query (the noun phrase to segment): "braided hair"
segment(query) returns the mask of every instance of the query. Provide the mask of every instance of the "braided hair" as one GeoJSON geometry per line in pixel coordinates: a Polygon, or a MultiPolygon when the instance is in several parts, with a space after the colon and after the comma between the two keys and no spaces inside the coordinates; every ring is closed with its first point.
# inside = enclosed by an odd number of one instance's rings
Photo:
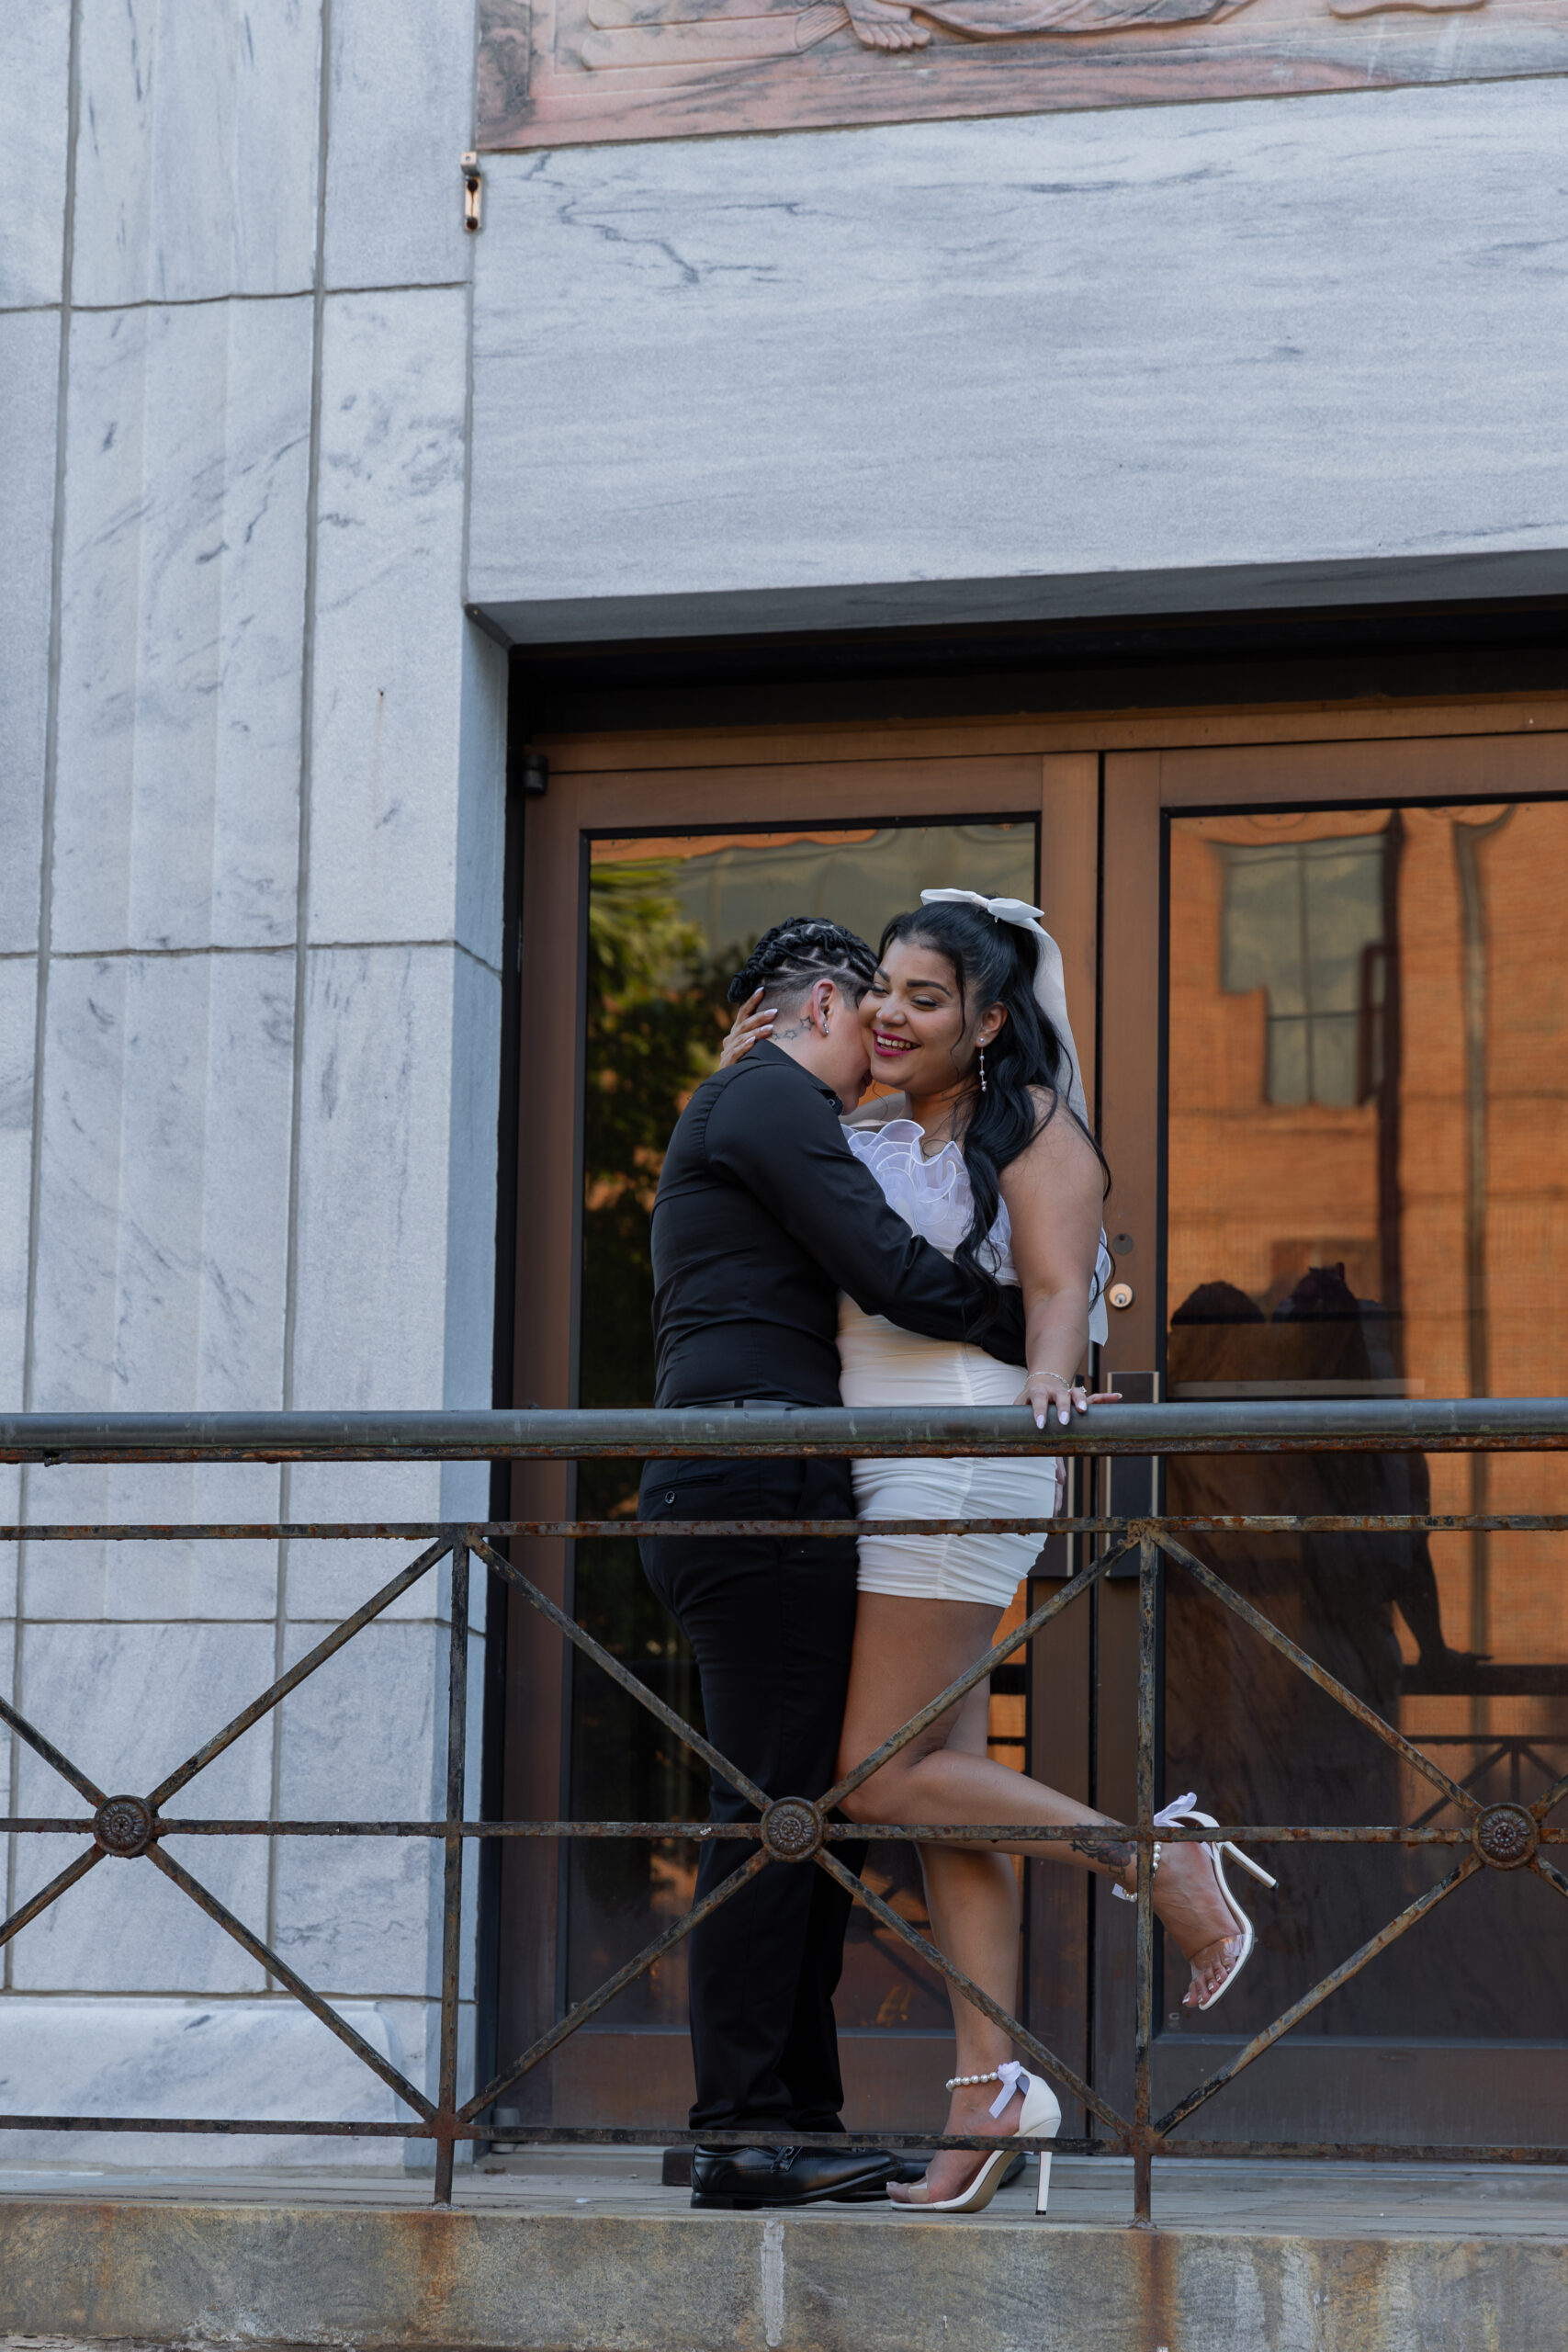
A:
{"type": "Polygon", "coordinates": [[[867,943],[845,927],[821,918],[800,915],[789,918],[764,933],[728,987],[728,1002],[739,1006],[761,986],[783,1009],[795,1005],[820,980],[831,979],[856,1003],[876,973],[876,958],[867,943]]]}

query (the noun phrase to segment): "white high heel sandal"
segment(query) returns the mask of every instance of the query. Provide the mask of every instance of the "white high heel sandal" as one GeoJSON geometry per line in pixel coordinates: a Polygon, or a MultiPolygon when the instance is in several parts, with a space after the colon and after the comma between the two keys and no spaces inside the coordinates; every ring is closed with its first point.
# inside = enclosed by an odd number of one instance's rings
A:
{"type": "MultiPolygon", "coordinates": [[[[1000,2141],[995,2153],[986,2156],[976,2177],[959,2196],[946,2199],[924,2202],[890,2199],[901,2210],[921,2212],[976,2212],[989,2204],[1015,2152],[1011,2142],[1017,2137],[1054,2137],[1061,2121],[1061,2109],[1044,2078],[1028,2074],[1019,2063],[1010,2061],[985,2074],[953,2078],[944,2086],[950,2092],[957,2086],[997,2081],[1001,2087],[988,2112],[998,2118],[1016,2091],[1023,2093],[1023,2107],[1013,2133],[1000,2141]]],[[[1038,2215],[1046,2212],[1052,2152],[1043,2148],[1039,2153],[1039,2178],[1035,2209],[1038,2215]]]]}
{"type": "MultiPolygon", "coordinates": [[[[1225,1856],[1264,1885],[1273,1889],[1278,1881],[1232,1841],[1222,1840],[1206,1846],[1220,1894],[1242,1939],[1242,1948],[1217,1987],[1198,2007],[1201,2012],[1210,2009],[1234,1984],[1252,1952],[1256,1939],[1253,1924],[1235,1899],[1226,1879],[1222,1857],[1225,1856]]],[[[1195,1792],[1188,1792],[1154,1815],[1154,1828],[1173,1828],[1194,1825],[1211,1829],[1219,1826],[1216,1818],[1196,1808],[1195,1792]]],[[[1122,1900],[1136,1902],[1135,1893],[1116,1883],[1111,1892],[1122,1900]]],[[[1153,1860],[1157,1870],[1162,1849],[1156,1841],[1153,1860]]]]}

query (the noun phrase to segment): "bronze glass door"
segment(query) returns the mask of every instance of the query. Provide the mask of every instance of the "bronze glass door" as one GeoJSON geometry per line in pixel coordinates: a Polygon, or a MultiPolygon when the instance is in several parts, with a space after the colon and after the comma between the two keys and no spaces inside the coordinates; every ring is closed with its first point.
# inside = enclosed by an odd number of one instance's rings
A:
{"type": "MultiPolygon", "coordinates": [[[[1093,840],[1095,763],[1033,758],[758,770],[742,776],[552,777],[549,798],[529,816],[525,984],[556,1012],[536,1066],[538,1151],[530,1169],[525,1124],[520,1234],[519,1395],[592,1407],[652,1402],[648,1219],[666,1138],[684,1100],[717,1058],[727,980],[761,929],[789,912],[829,913],[874,940],[886,919],[939,884],[1035,899],[1053,846],[1070,873],[1077,922],[1055,919],[1072,972],[1092,974],[1092,877],[1082,861],[1093,840]],[[577,1045],[575,1071],[559,1050],[567,1021],[577,1045]],[[576,971],[576,1003],[564,1002],[563,975],[576,971]],[[551,1113],[578,1138],[572,1159],[551,1113]]],[[[548,1853],[508,1848],[503,1865],[501,2037],[503,2053],[590,1992],[689,1904],[696,1854],[685,1842],[581,1841],[548,1853]]],[[[514,1611],[509,1655],[508,1810],[582,1819],[701,1817],[706,1808],[705,1775],[645,1710],[514,1611]]],[[[919,2127],[940,2118],[952,2047],[946,1995],[900,1944],[856,1913],[838,2004],[851,2126],[919,2127]]],[[[530,2077],[519,2105],[528,2120],[679,2125],[691,2096],[684,1957],[679,1947],[530,2077]]],[[[682,1714],[700,1725],[700,1694],[686,1645],[645,1588],[631,1543],[533,1548],[534,1569],[580,1621],[682,1714]]],[[[634,1509],[637,1464],[594,1464],[569,1477],[545,1465],[519,1469],[518,1513],[615,1517],[634,1509]]],[[[873,1848],[869,1880],[911,1919],[924,1921],[918,1864],[907,1845],[873,1848]]],[[[1020,1667],[992,1696],[995,1753],[1021,1766],[1025,1758],[1026,1679],[1020,1667]]]]}
{"type": "MultiPolygon", "coordinates": [[[[1435,744],[1185,755],[1108,763],[1105,1085],[1112,1167],[1153,1241],[1126,1317],[1171,1398],[1560,1395],[1568,1390],[1568,1339],[1556,1305],[1568,1262],[1568,801],[1553,797],[1555,746],[1435,744]],[[1147,1069],[1146,1023],[1163,1035],[1165,1105],[1111,1082],[1119,1052],[1147,1069]],[[1141,937],[1131,924],[1134,897],[1156,921],[1141,937]],[[1164,933],[1163,988],[1147,943],[1164,933]]],[[[1562,2000],[1563,1901],[1533,1874],[1483,1871],[1344,1985],[1194,2122],[1200,2136],[1510,2143],[1540,2141],[1568,2084],[1562,2000]]],[[[1534,1800],[1568,1768],[1568,1585],[1559,1533],[1193,1536],[1193,1548],[1353,1692],[1478,1795],[1534,1800]]],[[[1222,1819],[1333,1824],[1449,1821],[1436,1790],[1172,1566],[1163,1591],[1165,1792],[1192,1788],[1222,1819]]],[[[1156,2088],[1162,2107],[1202,2077],[1453,1866],[1447,1849],[1277,1847],[1278,1894],[1249,1890],[1260,1948],[1238,1990],[1206,2019],[1178,2011],[1180,1958],[1168,1949],[1156,2088]]],[[[1280,1513],[1551,1512],[1568,1505],[1561,1455],[1323,1455],[1171,1460],[1163,1488],[1168,1511],[1280,1513]]],[[[1127,1736],[1126,1696],[1101,1681],[1102,1724],[1127,1736]]]]}

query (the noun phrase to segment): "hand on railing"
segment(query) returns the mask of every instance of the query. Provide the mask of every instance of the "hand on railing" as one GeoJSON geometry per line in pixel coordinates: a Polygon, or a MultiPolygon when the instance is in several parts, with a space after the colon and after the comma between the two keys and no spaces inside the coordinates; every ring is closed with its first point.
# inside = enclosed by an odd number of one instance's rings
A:
{"type": "Polygon", "coordinates": [[[1037,1428],[1043,1430],[1054,1412],[1060,1425],[1066,1425],[1074,1409],[1081,1416],[1093,1405],[1121,1401],[1121,1392],[1089,1392],[1085,1384],[1051,1372],[1031,1372],[1014,1405],[1027,1405],[1032,1409],[1037,1428]]]}

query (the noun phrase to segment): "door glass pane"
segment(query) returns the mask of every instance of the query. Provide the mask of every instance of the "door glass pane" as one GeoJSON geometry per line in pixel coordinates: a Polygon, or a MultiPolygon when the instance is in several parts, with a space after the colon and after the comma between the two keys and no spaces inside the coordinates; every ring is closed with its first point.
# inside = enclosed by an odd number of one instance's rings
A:
{"type": "MultiPolygon", "coordinates": [[[[1522,803],[1181,818],[1171,824],[1167,1394],[1180,1397],[1559,1395],[1568,1391],[1568,1329],[1557,1307],[1568,1265],[1568,806],[1522,803]]],[[[1568,1586],[1558,1533],[1192,1536],[1191,1546],[1361,1699],[1487,1800],[1535,1799],[1568,1768],[1568,1586]]],[[[1167,1571],[1167,1776],[1224,1818],[1258,1823],[1451,1823],[1434,1789],[1173,1566],[1167,1571]]],[[[1562,2036],[1562,1898],[1529,1872],[1483,1873],[1315,2011],[1301,2034],[1540,2039],[1562,2036]]],[[[1568,1494],[1562,1455],[1337,1455],[1172,1460],[1165,1488],[1171,1512],[1562,1512],[1568,1494]]],[[[1460,1859],[1452,1848],[1273,1848],[1280,1893],[1254,1890],[1261,1951],[1221,2014],[1225,2034],[1252,2032],[1337,1964],[1460,1859]]]]}
{"type": "MultiPolygon", "coordinates": [[[[668,1136],[691,1091],[714,1067],[730,1015],[724,1001],[728,979],[764,929],[795,912],[829,916],[875,943],[887,919],[917,903],[922,887],[956,887],[1033,899],[1036,881],[1036,827],[1025,821],[595,840],[590,878],[580,1402],[585,1407],[651,1405],[655,1389],[648,1221],[668,1136]]],[[[646,1712],[590,1664],[574,1659],[570,1763],[572,1818],[700,1818],[706,1814],[705,1770],[646,1712]]],[[[574,1841],[570,1849],[566,1997],[580,2000],[690,1905],[697,1854],[690,1841],[574,1841]]],[[[702,1724],[696,1674],[687,1647],[645,1585],[631,1541],[576,1545],[575,1611],[581,1623],[691,1723],[702,1724]]],[[[844,2026],[946,2030],[946,1993],[905,1947],[857,1908],[852,1920],[837,2012],[844,2026]]],[[[685,1951],[680,1946],[604,2013],[605,2026],[685,2027],[685,1951]]],[[[636,1464],[582,1464],[576,1490],[579,1515],[602,1519],[636,1513],[636,1464]]],[[[909,1846],[874,1848],[867,1879],[907,1918],[926,1925],[918,1863],[909,1846]]],[[[1021,1765],[1022,1668],[992,1701],[998,1757],[1021,1765]]]]}

